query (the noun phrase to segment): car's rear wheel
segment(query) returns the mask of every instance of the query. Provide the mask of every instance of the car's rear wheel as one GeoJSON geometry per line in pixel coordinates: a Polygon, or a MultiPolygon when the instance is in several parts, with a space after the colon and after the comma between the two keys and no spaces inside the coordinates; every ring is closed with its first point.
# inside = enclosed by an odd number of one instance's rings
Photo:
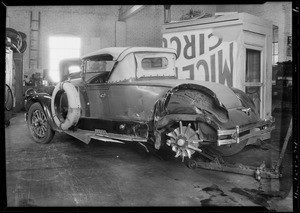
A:
{"type": "Polygon", "coordinates": [[[39,103],[34,103],[30,108],[28,112],[28,115],[27,124],[31,134],[35,142],[44,144],[49,143],[52,139],[55,133],[51,128],[50,124],[49,123],[42,107],[39,103]]]}

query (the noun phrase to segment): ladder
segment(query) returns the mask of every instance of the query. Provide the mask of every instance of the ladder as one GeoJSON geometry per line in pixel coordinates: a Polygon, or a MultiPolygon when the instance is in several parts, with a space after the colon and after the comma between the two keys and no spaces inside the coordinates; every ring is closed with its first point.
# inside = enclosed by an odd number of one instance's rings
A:
{"type": "Polygon", "coordinates": [[[30,37],[29,56],[29,69],[31,70],[35,70],[39,68],[39,60],[40,56],[39,52],[40,38],[40,12],[36,11],[31,11],[30,16],[30,37]]]}

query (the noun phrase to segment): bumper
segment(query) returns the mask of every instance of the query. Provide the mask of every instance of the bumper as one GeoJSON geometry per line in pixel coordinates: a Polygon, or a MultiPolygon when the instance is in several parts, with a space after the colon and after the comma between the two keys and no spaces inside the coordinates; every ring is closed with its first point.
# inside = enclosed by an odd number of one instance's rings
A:
{"type": "Polygon", "coordinates": [[[259,138],[263,138],[264,135],[269,133],[275,128],[274,124],[276,119],[272,118],[269,120],[265,120],[261,122],[258,123],[241,126],[235,126],[237,127],[233,129],[223,130],[218,130],[218,137],[217,144],[218,146],[236,143],[238,143],[249,138],[255,137],[259,138]]]}

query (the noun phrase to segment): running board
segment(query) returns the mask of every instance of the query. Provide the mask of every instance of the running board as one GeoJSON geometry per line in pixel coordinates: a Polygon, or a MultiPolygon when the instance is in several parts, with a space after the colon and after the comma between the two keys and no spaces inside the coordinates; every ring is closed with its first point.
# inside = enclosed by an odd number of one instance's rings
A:
{"type": "Polygon", "coordinates": [[[91,139],[99,140],[100,141],[107,142],[124,143],[124,141],[137,142],[147,142],[147,139],[139,137],[126,135],[121,134],[109,133],[102,133],[86,130],[77,129],[76,131],[69,130],[63,131],[67,134],[78,139],[87,144],[89,144],[91,139]]]}

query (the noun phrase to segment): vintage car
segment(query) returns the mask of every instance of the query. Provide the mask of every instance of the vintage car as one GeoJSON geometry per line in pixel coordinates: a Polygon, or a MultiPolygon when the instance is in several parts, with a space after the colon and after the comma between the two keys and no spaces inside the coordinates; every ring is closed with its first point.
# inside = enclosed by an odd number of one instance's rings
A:
{"type": "Polygon", "coordinates": [[[193,154],[200,152],[204,149],[211,149],[223,156],[228,156],[239,152],[248,144],[255,143],[257,139],[263,140],[269,137],[274,123],[273,119],[265,120],[260,119],[253,102],[245,93],[240,90],[220,84],[202,81],[178,79],[175,68],[176,51],[168,48],[134,47],[110,47],[94,52],[83,57],[79,67],[78,62],[68,63],[69,71],[61,71],[61,81],[56,85],[52,94],[40,93],[30,90],[26,92],[26,118],[30,132],[34,140],[39,143],[47,143],[51,141],[55,132],[64,132],[86,143],[93,139],[101,141],[122,143],[127,142],[140,144],[146,149],[152,147],[157,150],[163,147],[169,147],[176,153],[174,157],[191,158],[193,154]]]}

